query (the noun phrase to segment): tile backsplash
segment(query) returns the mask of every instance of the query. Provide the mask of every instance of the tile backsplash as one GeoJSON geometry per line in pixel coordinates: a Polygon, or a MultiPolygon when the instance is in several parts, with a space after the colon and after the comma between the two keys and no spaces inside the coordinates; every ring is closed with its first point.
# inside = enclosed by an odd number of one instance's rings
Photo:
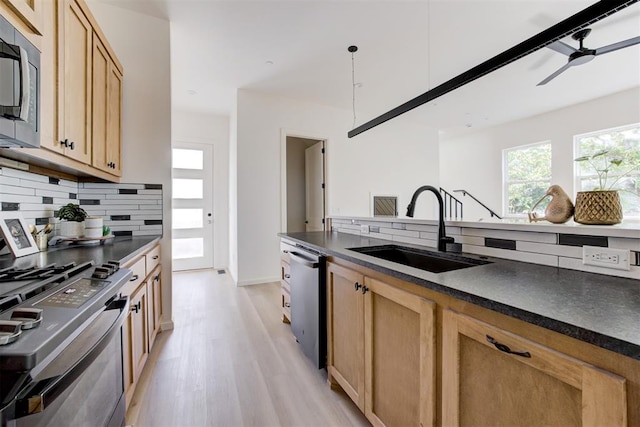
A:
{"type": "Polygon", "coordinates": [[[68,203],[78,203],[90,216],[100,216],[104,218],[104,224],[110,227],[113,233],[118,236],[127,235],[134,236],[162,234],[163,208],[162,184],[96,183],[80,183],[0,166],[0,210],[5,211],[19,211],[28,224],[34,224],[39,228],[48,223],[54,216],[57,209],[68,203]]]}
{"type": "MultiPolygon", "coordinates": [[[[633,232],[614,228],[594,230],[587,227],[554,226],[546,227],[517,224],[505,229],[505,225],[496,225],[494,229],[488,224],[452,222],[447,224],[446,233],[462,246],[462,252],[564,268],[615,276],[640,279],[640,235],[637,230],[633,232]],[[582,264],[582,246],[606,247],[630,250],[631,271],[609,269],[582,264]]],[[[436,221],[425,221],[418,223],[397,218],[384,220],[377,218],[341,218],[331,218],[330,226],[333,231],[383,239],[399,243],[407,243],[436,248],[438,227],[436,221]]]]}

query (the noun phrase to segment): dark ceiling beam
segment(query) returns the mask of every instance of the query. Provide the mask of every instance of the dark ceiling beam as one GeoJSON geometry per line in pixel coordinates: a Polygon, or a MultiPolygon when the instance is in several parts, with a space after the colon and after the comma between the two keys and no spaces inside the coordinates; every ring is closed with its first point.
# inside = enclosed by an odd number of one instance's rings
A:
{"type": "Polygon", "coordinates": [[[348,132],[348,137],[351,138],[456,89],[546,46],[619,11],[640,0],[601,0],[566,19],[503,52],[430,90],[375,118],[355,128],[348,132]]]}

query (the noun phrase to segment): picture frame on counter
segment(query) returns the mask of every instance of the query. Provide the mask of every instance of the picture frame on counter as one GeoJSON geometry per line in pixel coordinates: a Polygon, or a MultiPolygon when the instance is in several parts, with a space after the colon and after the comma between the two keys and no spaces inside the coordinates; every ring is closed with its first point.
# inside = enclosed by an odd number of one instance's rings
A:
{"type": "Polygon", "coordinates": [[[40,252],[33,237],[29,232],[29,229],[22,215],[14,211],[9,212],[0,212],[0,234],[6,244],[15,258],[40,252]]]}

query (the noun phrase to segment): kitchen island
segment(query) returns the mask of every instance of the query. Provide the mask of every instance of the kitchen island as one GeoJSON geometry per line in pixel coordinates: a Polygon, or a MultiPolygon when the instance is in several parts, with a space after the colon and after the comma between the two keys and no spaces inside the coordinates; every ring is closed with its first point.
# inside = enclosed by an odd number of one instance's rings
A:
{"type": "Polygon", "coordinates": [[[387,245],[394,242],[362,236],[332,232],[281,234],[282,238],[327,255],[328,345],[329,382],[345,390],[374,424],[421,423],[425,425],[516,425],[530,422],[569,425],[584,423],[596,425],[640,425],[640,307],[640,283],[635,280],[476,255],[462,255],[489,263],[442,273],[432,273],[359,253],[348,248],[387,245]]]}

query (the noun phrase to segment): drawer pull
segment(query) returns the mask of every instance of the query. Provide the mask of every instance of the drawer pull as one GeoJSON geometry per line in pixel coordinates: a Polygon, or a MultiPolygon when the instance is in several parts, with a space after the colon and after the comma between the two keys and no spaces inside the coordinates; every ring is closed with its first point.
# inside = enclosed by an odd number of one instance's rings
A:
{"type": "Polygon", "coordinates": [[[133,282],[139,279],[139,276],[138,275],[134,275],[128,280],[131,282],[133,282]]]}
{"type": "Polygon", "coordinates": [[[156,255],[152,256],[153,261],[154,260],[156,260],[160,257],[157,255],[156,255]]]}
{"type": "Polygon", "coordinates": [[[290,308],[291,306],[289,302],[285,302],[285,307],[290,308]]]}
{"type": "Polygon", "coordinates": [[[362,294],[364,295],[369,289],[368,287],[364,286],[362,286],[362,294]]]}
{"type": "Polygon", "coordinates": [[[362,287],[364,286],[362,285],[358,282],[355,282],[354,286],[355,290],[356,291],[357,291],[362,287]]]}
{"type": "Polygon", "coordinates": [[[291,277],[290,274],[286,274],[283,276],[287,279],[289,279],[291,277]]]}
{"type": "Polygon", "coordinates": [[[156,275],[153,279],[153,281],[159,281],[160,277],[159,273],[158,275],[156,275]]]}
{"type": "Polygon", "coordinates": [[[530,358],[531,358],[531,354],[529,352],[523,351],[514,351],[510,349],[507,345],[497,342],[494,338],[486,334],[486,338],[488,342],[492,344],[499,350],[506,353],[516,355],[521,357],[530,358]]]}
{"type": "Polygon", "coordinates": [[[282,252],[286,254],[290,253],[289,252],[288,250],[283,250],[282,252]]]}

